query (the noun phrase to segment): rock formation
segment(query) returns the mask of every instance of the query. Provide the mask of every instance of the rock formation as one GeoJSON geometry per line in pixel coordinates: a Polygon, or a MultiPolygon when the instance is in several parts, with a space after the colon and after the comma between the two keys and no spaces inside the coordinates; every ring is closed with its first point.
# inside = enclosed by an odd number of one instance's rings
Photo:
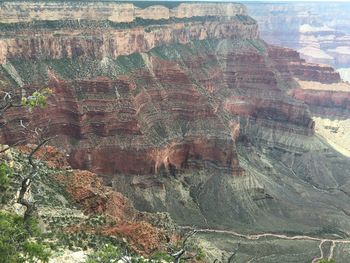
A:
{"type": "Polygon", "coordinates": [[[348,74],[350,66],[350,33],[348,25],[350,20],[348,14],[350,7],[347,3],[292,3],[288,5],[281,3],[268,3],[264,4],[258,3],[247,3],[249,14],[258,21],[262,38],[269,43],[289,47],[299,51],[304,59],[309,62],[326,64],[331,65],[339,69],[344,80],[349,81],[348,74]]]}
{"type": "MultiPolygon", "coordinates": [[[[129,4],[107,4],[116,9],[113,18],[110,10],[88,4],[75,5],[67,3],[57,9],[54,4],[30,4],[2,3],[9,11],[0,20],[4,24],[0,33],[0,86],[4,90],[15,86],[21,94],[29,94],[36,89],[48,86],[54,91],[46,109],[36,109],[30,114],[15,108],[7,112],[0,139],[4,143],[13,144],[22,141],[24,129],[20,122],[30,128],[40,127],[46,135],[57,136],[52,143],[65,150],[72,168],[88,170],[99,175],[105,183],[129,197],[137,209],[150,212],[168,212],[177,223],[204,227],[244,229],[244,231],[303,232],[331,231],[326,228],[330,226],[345,232],[350,229],[348,217],[350,210],[348,203],[349,161],[315,134],[315,108],[323,114],[349,114],[349,93],[301,89],[304,82],[327,86],[342,85],[339,75],[329,66],[308,63],[294,50],[268,45],[259,38],[257,23],[247,15],[246,9],[238,4],[181,4],[170,9],[158,6],[141,9],[129,4]],[[59,21],[46,21],[48,14],[59,21]],[[83,20],[73,21],[77,13],[83,20]],[[158,15],[152,18],[148,12],[154,12],[158,15]],[[42,10],[37,15],[29,10],[42,10]]],[[[105,204],[92,209],[107,209],[105,204]]]]}

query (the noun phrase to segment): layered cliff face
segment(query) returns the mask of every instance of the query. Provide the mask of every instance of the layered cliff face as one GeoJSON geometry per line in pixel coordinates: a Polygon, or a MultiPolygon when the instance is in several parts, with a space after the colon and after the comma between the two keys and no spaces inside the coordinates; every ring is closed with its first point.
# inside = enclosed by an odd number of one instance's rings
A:
{"type": "MultiPolygon", "coordinates": [[[[336,67],[342,80],[347,83],[350,80],[349,75],[350,70],[349,49],[349,28],[350,22],[348,14],[350,7],[348,3],[312,3],[264,4],[252,3],[248,5],[249,13],[258,21],[262,38],[271,43],[290,47],[299,51],[304,59],[309,62],[328,64],[336,67]]],[[[303,101],[309,106],[312,116],[316,123],[316,132],[327,138],[328,141],[345,155],[349,156],[349,148],[348,135],[345,131],[348,129],[349,115],[349,91],[348,84],[344,83],[336,83],[339,81],[329,81],[333,79],[329,74],[323,75],[325,81],[333,82],[333,85],[325,85],[312,81],[312,78],[308,79],[298,76],[299,88],[289,91],[291,95],[299,100],[303,101]]],[[[302,74],[309,74],[305,68],[297,66],[296,70],[302,74]]]]}
{"type": "Polygon", "coordinates": [[[350,33],[348,25],[350,21],[348,14],[350,7],[349,3],[338,3],[331,2],[327,3],[293,3],[289,4],[279,3],[248,3],[249,14],[253,16],[259,23],[262,38],[269,43],[289,47],[298,50],[303,58],[309,62],[327,64],[331,65],[339,69],[344,80],[350,81],[348,74],[350,66],[350,52],[349,48],[350,42],[350,33]]]}
{"type": "Polygon", "coordinates": [[[156,20],[174,18],[182,18],[212,16],[230,17],[237,15],[246,14],[246,9],[243,5],[232,3],[206,3],[206,5],[199,3],[178,3],[172,9],[162,5],[153,5],[149,6],[145,3],[147,7],[143,8],[138,7],[136,3],[125,3],[102,2],[92,3],[87,2],[82,4],[71,2],[66,3],[56,2],[47,3],[43,2],[2,2],[0,6],[1,23],[14,23],[38,21],[81,20],[108,20],[114,22],[131,22],[138,18],[156,20]]]}
{"type": "Polygon", "coordinates": [[[16,25],[12,26],[11,31],[6,32],[6,38],[0,40],[0,62],[3,63],[12,58],[39,59],[52,59],[86,57],[102,60],[104,58],[116,58],[121,55],[128,55],[137,52],[145,52],[157,46],[166,44],[175,43],[183,44],[193,40],[203,40],[209,38],[223,38],[227,37],[242,38],[257,38],[257,25],[251,21],[240,21],[246,17],[234,16],[232,19],[220,21],[212,18],[207,21],[203,18],[178,19],[173,21],[165,22],[158,26],[156,20],[139,20],[126,26],[109,25],[108,22],[103,23],[95,22],[90,23],[85,21],[87,28],[79,28],[82,26],[77,22],[71,22],[78,27],[74,30],[67,28],[61,28],[60,22],[55,22],[57,27],[53,32],[46,29],[38,29],[35,34],[30,33],[30,30],[20,28],[16,29],[16,25]],[[144,28],[143,24],[150,24],[144,28]],[[89,29],[91,25],[94,29],[89,29]]]}
{"type": "MultiPolygon", "coordinates": [[[[131,19],[128,23],[118,23],[105,20],[110,18],[104,14],[79,21],[42,21],[3,25],[1,33],[1,55],[0,84],[2,89],[16,87],[20,93],[27,94],[42,87],[50,87],[54,92],[46,109],[37,109],[30,114],[14,108],[6,113],[6,122],[1,132],[1,142],[14,144],[22,140],[25,132],[20,122],[30,128],[40,127],[46,135],[57,136],[52,143],[66,151],[70,163],[74,168],[87,169],[100,175],[106,183],[130,198],[137,209],[153,212],[160,211],[168,212],[177,223],[202,227],[234,229],[246,232],[262,231],[281,232],[289,231],[334,234],[334,229],[346,232],[350,229],[348,217],[350,209],[348,204],[349,160],[341,155],[315,133],[314,107],[331,108],[333,116],[349,110],[347,97],[341,99],[307,89],[301,89],[304,83],[316,83],[321,86],[343,85],[338,74],[330,67],[307,63],[293,50],[268,45],[260,39],[256,22],[247,15],[243,6],[236,4],[202,4],[181,5],[170,10],[164,7],[147,7],[160,15],[160,20],[131,19]],[[179,14],[167,19],[166,12],[179,14]]],[[[26,19],[19,7],[14,9],[12,19],[26,19]]],[[[45,19],[44,14],[54,12],[46,4],[37,19],[45,19]]],[[[143,12],[130,4],[134,17],[143,12]]],[[[306,261],[311,257],[300,252],[300,259],[306,261]]],[[[94,10],[87,13],[102,12],[98,4],[94,10]]],[[[59,11],[56,19],[67,18],[59,11]]],[[[68,7],[74,10],[89,8],[84,7],[68,7]]],[[[317,244],[310,251],[318,253],[317,244]]],[[[210,237],[203,237],[208,243],[212,242],[210,237]]],[[[6,17],[3,22],[13,21],[6,17]]]]}

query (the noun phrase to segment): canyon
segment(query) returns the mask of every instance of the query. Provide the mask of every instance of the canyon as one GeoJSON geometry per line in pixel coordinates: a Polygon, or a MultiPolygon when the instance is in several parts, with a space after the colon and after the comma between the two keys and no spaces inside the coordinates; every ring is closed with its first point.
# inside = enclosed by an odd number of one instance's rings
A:
{"type": "Polygon", "coordinates": [[[269,43],[289,47],[298,50],[303,58],[310,62],[328,64],[337,68],[345,81],[349,81],[350,55],[349,49],[350,39],[350,34],[348,26],[349,20],[348,14],[350,7],[348,3],[341,3],[337,2],[327,3],[290,3],[292,4],[260,2],[262,3],[247,3],[247,7],[250,15],[258,21],[262,38],[269,43]]]}
{"type": "MultiPolygon", "coordinates": [[[[236,255],[241,261],[278,262],[282,259],[309,262],[320,254],[319,241],[331,242],[348,238],[350,230],[349,216],[350,148],[348,128],[350,116],[350,85],[342,81],[339,73],[330,66],[309,62],[293,49],[268,44],[260,37],[258,23],[249,16],[248,9],[241,4],[227,3],[175,3],[170,7],[160,5],[137,7],[137,3],[70,3],[2,2],[0,6],[0,87],[2,91],[16,90],[20,96],[48,86],[53,91],[46,108],[28,112],[20,108],[11,108],[1,120],[0,142],[14,146],[26,138],[28,130],[40,129],[42,135],[54,138],[50,143],[64,152],[73,169],[89,170],[78,175],[89,180],[92,172],[98,175],[102,183],[123,194],[136,209],[150,213],[165,212],[179,225],[221,230],[216,232],[199,232],[197,239],[212,259],[233,250],[236,243],[242,243],[236,255]],[[285,240],[279,243],[273,238],[260,243],[240,237],[227,237],[231,230],[248,236],[264,232],[270,233],[318,236],[315,240],[285,240]]],[[[339,262],[346,262],[346,252],[349,248],[348,242],[340,242],[331,255],[339,262]]]]}

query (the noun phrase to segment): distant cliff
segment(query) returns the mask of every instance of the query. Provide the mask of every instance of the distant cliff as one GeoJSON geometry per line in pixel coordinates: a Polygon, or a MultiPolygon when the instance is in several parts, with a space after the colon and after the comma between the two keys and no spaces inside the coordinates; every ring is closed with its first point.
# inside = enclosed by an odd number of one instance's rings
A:
{"type": "Polygon", "coordinates": [[[159,25],[155,24],[155,20],[149,21],[140,21],[139,25],[132,24],[126,28],[100,27],[98,24],[91,28],[78,28],[74,29],[66,28],[54,30],[35,29],[35,33],[28,30],[16,30],[12,33],[6,33],[7,36],[0,39],[0,63],[5,63],[8,58],[36,58],[40,59],[47,58],[51,58],[55,59],[62,58],[86,57],[88,56],[100,59],[106,57],[115,58],[121,55],[127,55],[136,52],[145,52],[157,46],[166,44],[177,43],[185,44],[192,40],[200,40],[216,38],[233,38],[254,39],[258,38],[257,23],[247,23],[243,22],[234,16],[232,19],[222,21],[219,19],[209,19],[207,21],[196,18],[183,21],[180,19],[166,23],[166,21],[159,25]],[[143,26],[141,22],[150,24],[147,26],[143,26]]]}
{"type": "Polygon", "coordinates": [[[201,3],[180,3],[177,7],[170,9],[160,5],[151,6],[143,9],[135,6],[131,3],[101,2],[87,2],[83,3],[65,2],[2,2],[0,5],[0,19],[1,23],[9,23],[28,22],[42,20],[52,21],[57,20],[108,20],[114,22],[131,22],[138,18],[160,20],[158,19],[181,18],[185,18],[199,16],[224,16],[231,17],[237,15],[247,14],[246,9],[243,5],[230,3],[207,3],[204,5],[201,3]]]}
{"type": "Polygon", "coordinates": [[[114,58],[136,52],[143,52],[160,45],[174,43],[187,43],[191,40],[201,40],[211,38],[222,38],[229,37],[252,39],[259,37],[256,22],[247,16],[245,8],[239,4],[181,4],[172,10],[162,6],[151,6],[144,9],[137,8],[133,4],[95,3],[76,4],[70,3],[0,3],[0,22],[4,31],[0,40],[0,63],[5,63],[7,58],[55,58],[89,56],[101,59],[105,57],[110,57],[114,58]]]}
{"type": "Polygon", "coordinates": [[[350,32],[349,28],[350,20],[349,16],[350,8],[350,3],[334,2],[294,2],[289,4],[281,3],[248,3],[247,5],[250,15],[258,21],[262,38],[269,43],[289,47],[298,50],[303,58],[310,62],[327,64],[339,68],[350,68],[350,32]]]}

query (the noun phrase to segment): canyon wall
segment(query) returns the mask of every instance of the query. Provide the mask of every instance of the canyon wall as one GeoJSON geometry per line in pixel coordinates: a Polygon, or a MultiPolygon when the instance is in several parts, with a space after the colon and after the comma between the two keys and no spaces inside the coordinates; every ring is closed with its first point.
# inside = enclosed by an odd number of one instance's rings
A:
{"type": "MultiPolygon", "coordinates": [[[[312,136],[314,132],[314,124],[307,107],[285,92],[286,87],[295,85],[293,77],[325,83],[340,82],[339,74],[329,67],[306,63],[294,50],[269,46],[260,40],[256,22],[245,15],[245,8],[236,4],[181,4],[170,11],[176,13],[176,19],[156,20],[125,24],[102,24],[98,22],[65,24],[59,21],[50,27],[46,24],[14,24],[11,30],[5,27],[0,40],[3,82],[15,82],[26,93],[40,88],[44,83],[53,89],[54,95],[45,112],[39,110],[21,119],[33,127],[42,127],[49,136],[59,135],[61,143],[69,153],[71,165],[76,168],[87,169],[103,175],[128,174],[158,174],[163,172],[174,175],[187,169],[202,167],[214,163],[236,175],[243,175],[244,171],[240,167],[234,145],[240,136],[239,131],[254,132],[254,123],[281,132],[279,144],[283,144],[284,133],[289,133],[312,136]],[[247,120],[249,125],[242,126],[242,120],[247,120]]],[[[44,15],[56,12],[55,19],[69,19],[61,16],[63,11],[69,17],[77,10],[80,17],[84,18],[83,10],[91,15],[101,11],[98,4],[93,8],[89,2],[76,7],[64,3],[62,8],[70,7],[71,12],[49,3],[40,5],[28,4],[44,15]]],[[[23,130],[17,125],[23,111],[13,110],[6,116],[11,120],[2,136],[2,141],[13,144],[23,139],[23,130]]],[[[130,4],[106,4],[117,6],[123,15],[126,7],[141,11],[130,4]]],[[[158,6],[145,8],[160,14],[167,8],[158,6]]],[[[15,10],[32,10],[21,5],[9,4],[15,10]]],[[[87,19],[105,19],[104,14],[87,19]]],[[[6,16],[1,18],[3,23],[9,20],[6,16]]],[[[287,148],[292,146],[285,142],[287,148]]]]}
{"type": "Polygon", "coordinates": [[[53,92],[45,109],[36,108],[30,112],[22,108],[11,108],[1,119],[0,143],[18,144],[36,129],[46,137],[55,137],[50,143],[64,150],[72,168],[86,169],[97,174],[110,186],[128,196],[138,210],[154,212],[168,212],[177,223],[205,227],[277,232],[290,231],[324,231],[330,225],[345,231],[349,231],[347,188],[349,181],[349,162],[316,134],[314,109],[332,108],[333,117],[348,111],[348,101],[326,92],[313,97],[307,94],[318,92],[303,88],[302,82],[327,87],[341,84],[339,74],[329,66],[308,63],[294,50],[269,45],[260,39],[257,22],[246,14],[245,8],[237,4],[187,3],[171,9],[154,5],[142,10],[130,4],[121,4],[117,9],[126,8],[124,22],[109,17],[109,4],[117,7],[116,3],[77,4],[69,11],[66,3],[62,3],[55,15],[50,7],[56,3],[38,4],[5,4],[8,8],[13,7],[12,16],[0,16],[2,20],[0,35],[1,50],[0,85],[2,91],[16,90],[18,97],[29,94],[44,87],[50,87],[53,92]],[[57,20],[46,21],[48,15],[57,20]],[[67,18],[75,13],[80,17],[67,18]],[[37,16],[31,13],[37,7],[37,16]],[[25,22],[28,17],[34,21],[25,22]]]}
{"type": "Polygon", "coordinates": [[[162,25],[151,25],[147,27],[138,26],[131,28],[114,30],[110,28],[104,29],[97,28],[89,29],[81,29],[73,30],[69,29],[57,30],[57,32],[49,32],[45,30],[38,30],[33,34],[26,31],[12,32],[12,38],[6,32],[6,38],[0,38],[0,63],[6,63],[7,59],[11,58],[34,59],[51,59],[85,57],[92,57],[98,59],[102,59],[106,57],[112,58],[116,58],[121,55],[127,55],[136,52],[144,52],[160,45],[175,43],[183,44],[193,40],[202,40],[210,38],[257,38],[258,34],[257,27],[255,23],[246,24],[233,17],[230,21],[194,21],[186,23],[182,22],[162,25]]]}
{"type": "MultiPolygon", "coordinates": [[[[130,4],[68,4],[30,4],[3,3],[3,10],[13,10],[0,18],[2,23],[14,22],[3,28],[0,44],[3,80],[10,78],[27,93],[39,88],[44,83],[53,89],[54,95],[45,113],[40,110],[24,117],[22,110],[13,110],[6,116],[11,120],[1,138],[12,145],[22,139],[24,133],[17,125],[19,117],[31,127],[42,127],[47,136],[58,135],[69,155],[72,166],[91,170],[103,175],[128,174],[152,174],[167,173],[173,175],[185,169],[198,168],[212,162],[239,176],[245,172],[239,167],[234,145],[237,135],[232,135],[229,128],[223,128],[221,133],[215,132],[216,128],[224,125],[216,116],[213,105],[207,101],[207,96],[198,88],[186,65],[192,63],[192,58],[182,50],[174,51],[169,49],[161,56],[156,49],[168,45],[194,45],[194,41],[213,41],[216,45],[218,40],[227,38],[237,41],[258,41],[258,29],[255,21],[246,16],[245,8],[238,4],[182,4],[170,10],[161,6],[151,6],[144,9],[137,8],[130,4]],[[55,24],[30,24],[28,21],[55,20],[55,24]],[[85,21],[66,25],[63,21],[78,18],[85,21]],[[178,67],[180,57],[184,58],[185,68],[178,67]],[[161,17],[152,16],[152,20],[141,20],[155,13],[161,17]],[[119,23],[113,24],[101,22],[106,19],[119,23]],[[110,17],[108,11],[121,18],[110,17]],[[22,73],[29,74],[26,78],[22,73]]],[[[216,54],[203,54],[208,63],[216,54]]],[[[191,52],[197,52],[193,46],[191,52]]],[[[237,130],[238,123],[232,129],[237,130]]],[[[205,53],[210,50],[203,48],[205,53]]]]}

